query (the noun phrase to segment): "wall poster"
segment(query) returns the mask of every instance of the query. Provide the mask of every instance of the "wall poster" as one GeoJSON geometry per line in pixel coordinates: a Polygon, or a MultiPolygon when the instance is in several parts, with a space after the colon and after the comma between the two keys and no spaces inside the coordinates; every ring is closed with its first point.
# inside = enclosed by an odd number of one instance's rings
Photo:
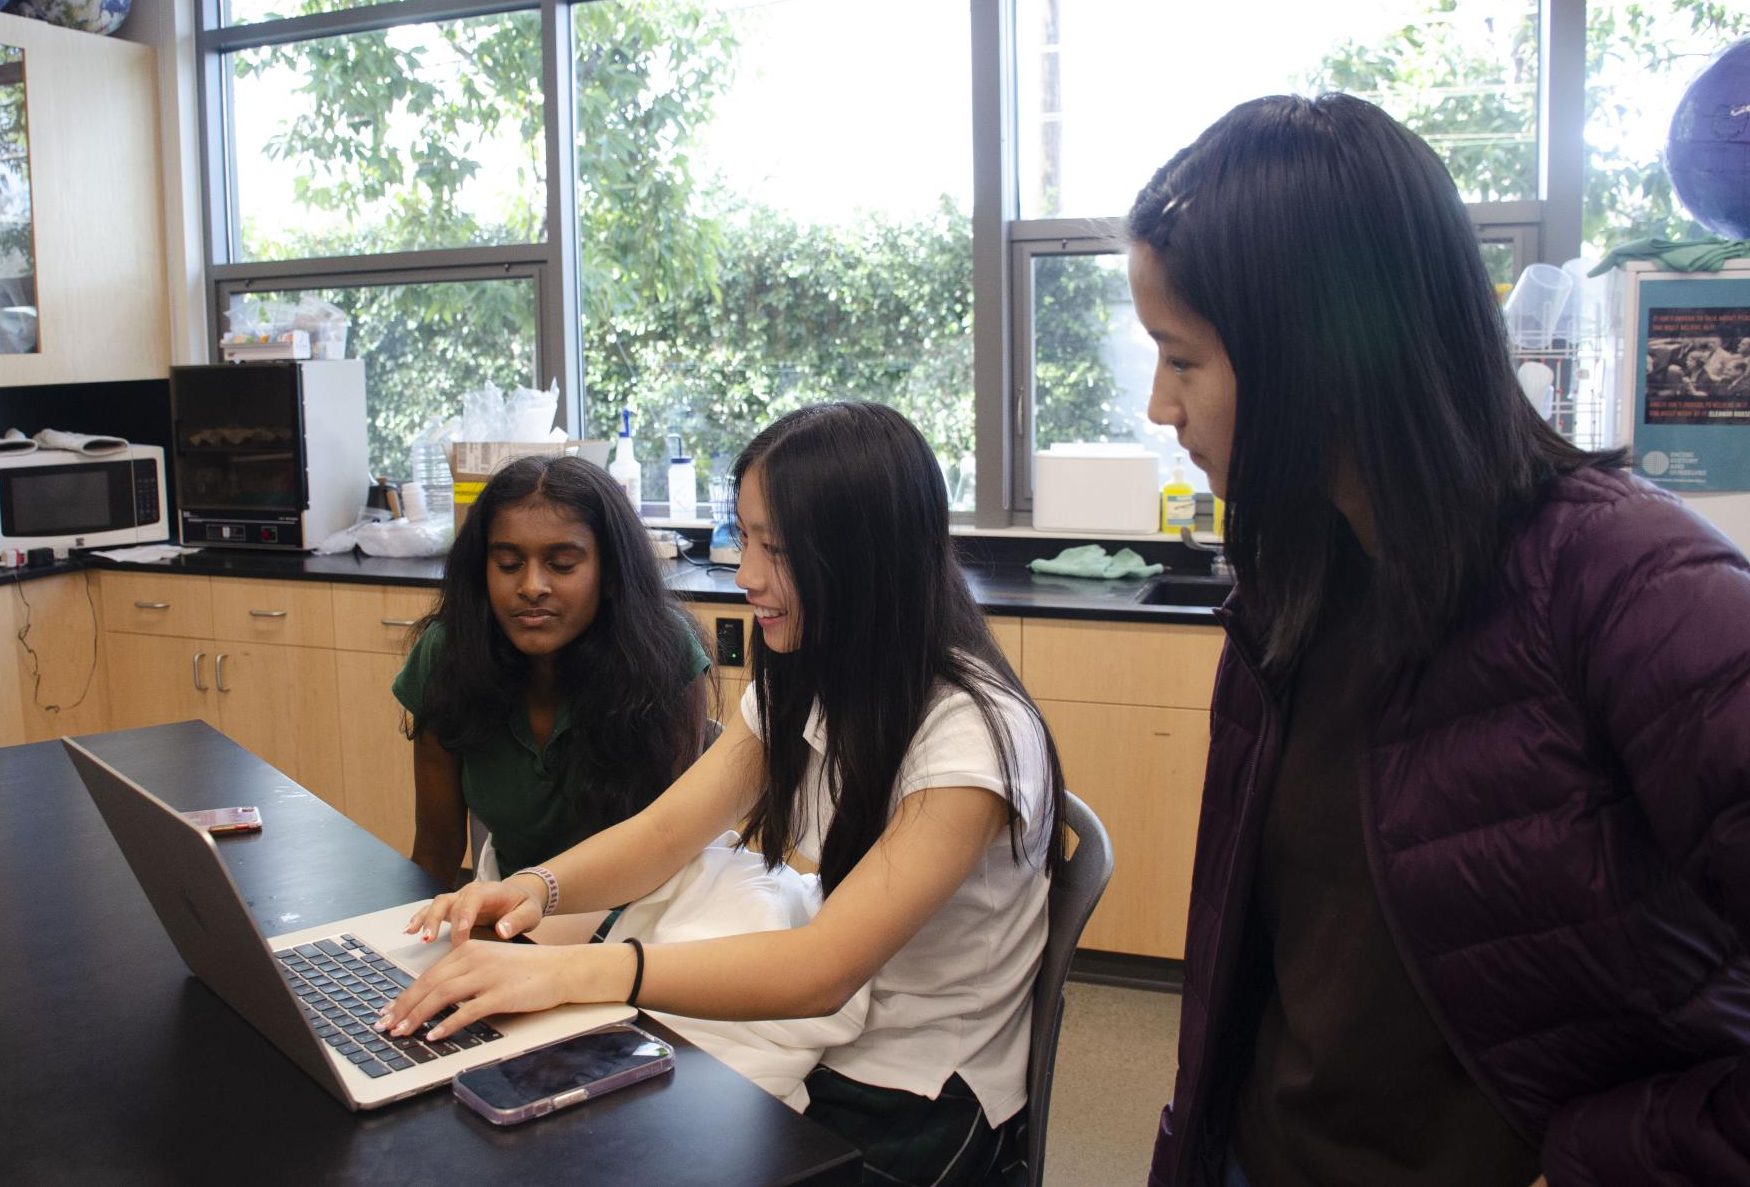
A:
{"type": "Polygon", "coordinates": [[[1623,372],[1634,384],[1631,427],[1636,472],[1665,488],[1689,493],[1750,490],[1750,272],[1738,269],[1712,274],[1649,273],[1631,268],[1627,342],[1630,348],[1623,372]]]}

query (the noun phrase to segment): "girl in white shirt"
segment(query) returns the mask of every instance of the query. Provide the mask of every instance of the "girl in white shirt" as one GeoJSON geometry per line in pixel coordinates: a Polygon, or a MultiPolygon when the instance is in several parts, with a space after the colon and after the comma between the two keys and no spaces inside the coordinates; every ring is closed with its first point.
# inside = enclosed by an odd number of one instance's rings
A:
{"type": "Polygon", "coordinates": [[[1046,876],[1062,864],[1062,775],[1048,730],[990,635],[953,556],[942,474],[926,441],[902,415],[880,404],[842,403],[806,407],[779,420],[752,441],[734,466],[744,550],[737,578],[757,616],[751,689],[713,747],[645,811],[535,868],[438,898],[409,925],[430,941],[448,921],[453,949],[385,1011],[384,1028],[405,1035],[451,1003],[459,1008],[431,1032],[438,1038],[483,1016],[577,1002],[621,1001],[693,1017],[751,1020],[826,1015],[871,982],[867,1027],[856,1041],[828,1051],[807,1083],[810,1114],[856,1143],[879,1182],[982,1183],[1018,1176],[1033,981],[1046,935],[1046,876]],[[487,923],[508,939],[553,910],[590,911],[629,902],[660,886],[719,833],[746,823],[742,836],[774,865],[795,853],[818,864],[825,901],[805,926],[680,944],[506,945],[468,941],[470,927],[487,923]]]}

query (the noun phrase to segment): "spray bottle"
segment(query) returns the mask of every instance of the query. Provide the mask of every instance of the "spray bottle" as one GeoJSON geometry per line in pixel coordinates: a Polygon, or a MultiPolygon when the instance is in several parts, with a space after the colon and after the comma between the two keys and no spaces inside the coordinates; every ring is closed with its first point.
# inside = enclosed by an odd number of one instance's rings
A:
{"type": "Polygon", "coordinates": [[[631,413],[629,409],[621,409],[622,425],[608,469],[609,474],[624,490],[635,512],[641,512],[641,468],[635,457],[630,425],[631,413]]]}

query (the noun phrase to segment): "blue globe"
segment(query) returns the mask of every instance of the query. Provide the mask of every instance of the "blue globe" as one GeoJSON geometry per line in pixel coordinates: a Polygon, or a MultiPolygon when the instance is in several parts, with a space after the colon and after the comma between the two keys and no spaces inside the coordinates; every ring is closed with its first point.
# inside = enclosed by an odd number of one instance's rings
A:
{"type": "Polygon", "coordinates": [[[1687,89],[1673,116],[1666,151],[1667,168],[1677,197],[1699,223],[1719,234],[1738,239],[1750,238],[1750,38],[1729,47],[1709,64],[1687,89]]]}

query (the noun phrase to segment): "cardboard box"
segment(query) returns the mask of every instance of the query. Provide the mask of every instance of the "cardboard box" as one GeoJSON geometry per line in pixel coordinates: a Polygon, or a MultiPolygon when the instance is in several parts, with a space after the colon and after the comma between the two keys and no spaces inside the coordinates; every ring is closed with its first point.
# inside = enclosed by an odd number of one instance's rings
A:
{"type": "Polygon", "coordinates": [[[606,466],[610,444],[606,441],[573,439],[562,441],[506,442],[467,441],[456,442],[446,447],[454,486],[454,525],[459,531],[469,511],[493,473],[507,462],[518,457],[574,455],[601,467],[606,466]]]}

